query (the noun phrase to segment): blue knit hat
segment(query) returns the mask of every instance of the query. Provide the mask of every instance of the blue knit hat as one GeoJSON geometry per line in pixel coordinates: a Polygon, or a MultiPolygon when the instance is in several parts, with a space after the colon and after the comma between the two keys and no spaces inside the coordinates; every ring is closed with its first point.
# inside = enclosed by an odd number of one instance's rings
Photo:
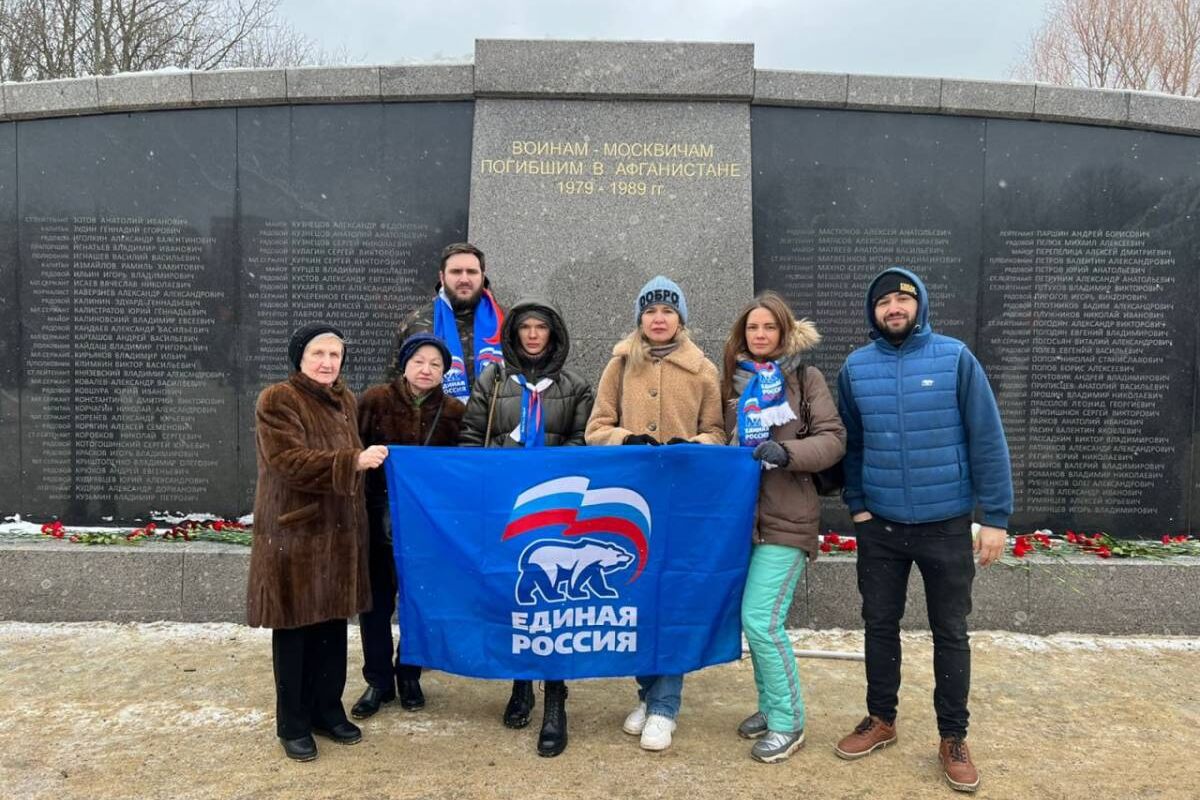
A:
{"type": "Polygon", "coordinates": [[[645,284],[639,292],[635,304],[635,326],[640,325],[641,315],[647,307],[658,304],[669,306],[675,310],[679,315],[681,322],[686,325],[687,319],[687,306],[685,296],[677,284],[664,276],[658,275],[645,284]]]}
{"type": "Polygon", "coordinates": [[[406,365],[421,346],[433,346],[440,352],[443,362],[443,369],[448,370],[451,363],[451,353],[443,339],[430,332],[420,332],[411,335],[402,342],[398,351],[396,362],[399,374],[403,374],[406,365]]]}

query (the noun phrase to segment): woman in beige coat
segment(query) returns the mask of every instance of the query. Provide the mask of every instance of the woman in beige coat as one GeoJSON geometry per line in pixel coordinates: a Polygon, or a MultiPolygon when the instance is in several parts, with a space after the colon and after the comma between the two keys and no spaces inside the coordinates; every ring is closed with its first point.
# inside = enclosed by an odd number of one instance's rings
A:
{"type": "MultiPolygon", "coordinates": [[[[677,284],[660,275],[642,287],[635,304],[635,330],[614,348],[613,356],[602,374],[593,410],[584,434],[588,445],[724,444],[725,440],[717,369],[688,337],[685,327],[687,315],[686,299],[677,284]]],[[[642,749],[663,750],[670,746],[681,699],[683,675],[668,676],[638,676],[639,706],[627,716],[622,729],[632,735],[639,735],[642,749]]]]}

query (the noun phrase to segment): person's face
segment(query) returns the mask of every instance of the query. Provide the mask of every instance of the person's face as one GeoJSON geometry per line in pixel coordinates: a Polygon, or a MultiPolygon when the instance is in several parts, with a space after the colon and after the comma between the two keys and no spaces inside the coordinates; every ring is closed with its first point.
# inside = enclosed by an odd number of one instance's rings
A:
{"type": "Polygon", "coordinates": [[[643,334],[652,344],[659,345],[667,344],[673,341],[680,328],[680,317],[673,307],[662,304],[655,304],[644,309],[641,316],[641,329],[643,334]]]}
{"type": "Polygon", "coordinates": [[[876,302],[874,308],[875,319],[878,327],[890,338],[900,339],[906,337],[916,324],[918,307],[918,300],[910,294],[899,292],[892,292],[879,298],[876,302]]]}
{"type": "Polygon", "coordinates": [[[300,369],[305,376],[323,385],[332,385],[339,377],[344,351],[343,344],[336,336],[323,335],[315,338],[308,343],[301,358],[300,369]]]}
{"type": "Polygon", "coordinates": [[[530,315],[518,325],[518,335],[521,347],[528,356],[535,357],[541,355],[545,350],[549,342],[550,329],[547,323],[530,315]]]}
{"type": "Polygon", "coordinates": [[[766,308],[755,308],[750,312],[745,324],[745,336],[750,355],[758,361],[764,360],[777,351],[780,343],[781,335],[781,329],[773,314],[766,308]]]}
{"type": "Polygon", "coordinates": [[[439,276],[443,286],[452,299],[463,305],[469,305],[478,300],[483,288],[483,272],[478,258],[470,253],[455,253],[448,258],[439,276]]]}
{"type": "Polygon", "coordinates": [[[445,368],[442,355],[438,348],[432,345],[423,345],[417,349],[407,362],[404,369],[404,377],[414,394],[423,394],[441,384],[445,368]]]}

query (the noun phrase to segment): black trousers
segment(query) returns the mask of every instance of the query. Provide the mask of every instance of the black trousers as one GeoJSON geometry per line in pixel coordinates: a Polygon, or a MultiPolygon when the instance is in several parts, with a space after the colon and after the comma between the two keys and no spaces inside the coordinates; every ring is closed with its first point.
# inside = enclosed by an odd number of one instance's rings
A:
{"type": "Polygon", "coordinates": [[[368,685],[384,691],[395,688],[396,680],[419,679],[422,667],[402,664],[398,662],[398,653],[393,642],[391,622],[396,606],[398,590],[388,509],[368,507],[369,541],[369,570],[372,593],[372,609],[358,615],[364,662],[362,673],[368,685]]]}
{"type": "Polygon", "coordinates": [[[277,733],[280,738],[293,739],[310,734],[314,726],[327,729],[348,720],[341,701],[346,681],[347,643],[347,623],[345,619],[335,619],[311,625],[288,629],[274,629],[271,637],[276,694],[277,733]]]}
{"type": "Polygon", "coordinates": [[[967,618],[972,608],[971,590],[975,571],[969,515],[942,521],[910,526],[877,517],[855,525],[858,536],[857,582],[863,603],[868,712],[889,721],[895,720],[901,676],[900,619],[904,615],[908,577],[915,563],[924,582],[928,619],[933,638],[935,690],[934,705],[941,736],[966,736],[969,715],[970,659],[967,618]]]}

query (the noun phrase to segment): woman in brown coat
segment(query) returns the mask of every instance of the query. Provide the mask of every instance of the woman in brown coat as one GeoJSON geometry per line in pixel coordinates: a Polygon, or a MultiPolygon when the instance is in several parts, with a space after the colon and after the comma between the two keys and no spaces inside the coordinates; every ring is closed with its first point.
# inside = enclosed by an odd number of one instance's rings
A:
{"type": "MultiPolygon", "coordinates": [[[[359,432],[364,445],[404,445],[455,446],[464,414],[464,403],[443,393],[442,384],[445,367],[451,363],[451,355],[444,341],[432,333],[417,333],[403,340],[396,355],[392,382],[368,388],[359,401],[359,432]]],[[[399,694],[401,707],[412,712],[426,705],[420,684],[421,666],[401,664],[393,646],[391,620],[396,607],[397,583],[386,479],[381,469],[366,474],[366,507],[370,545],[371,610],[360,613],[359,622],[364,659],[363,676],[368,686],[351,710],[352,717],[363,720],[375,714],[382,704],[390,702],[399,694]]]]}
{"type": "Polygon", "coordinates": [[[364,471],[380,467],[387,454],[386,446],[363,447],[358,435],[355,397],[339,378],[345,339],[333,325],[309,324],[294,332],[287,353],[293,370],[288,379],[263,390],[256,404],[256,439],[258,474],[254,511],[254,531],[247,594],[248,624],[273,628],[272,645],[276,692],[277,733],[289,758],[305,761],[318,757],[313,732],[345,745],[360,742],[362,732],[347,719],[341,700],[346,678],[347,618],[369,606],[367,530],[362,499],[364,471]]]}
{"type": "Polygon", "coordinates": [[[821,371],[805,364],[806,353],[821,340],[814,325],[806,320],[797,321],[781,296],[766,291],[745,308],[734,323],[724,351],[723,396],[727,399],[726,424],[735,445],[753,449],[753,456],[763,466],[750,564],[742,602],[742,626],[750,648],[759,695],[758,709],[737,728],[740,736],[759,739],[751,749],[752,758],[767,763],[785,760],[804,743],[805,710],[794,653],[783,624],[807,559],[817,557],[821,506],[811,475],[838,462],[845,452],[845,431],[821,371]]]}
{"type": "MultiPolygon", "coordinates": [[[[641,288],[634,305],[635,330],[612,350],[614,355],[603,372],[585,435],[588,445],[725,444],[717,369],[689,338],[686,331],[687,307],[685,296],[677,283],[658,275],[641,288]]],[[[637,676],[639,704],[622,723],[625,733],[639,736],[641,748],[660,752],[671,745],[681,701],[683,675],[637,676]]]]}

